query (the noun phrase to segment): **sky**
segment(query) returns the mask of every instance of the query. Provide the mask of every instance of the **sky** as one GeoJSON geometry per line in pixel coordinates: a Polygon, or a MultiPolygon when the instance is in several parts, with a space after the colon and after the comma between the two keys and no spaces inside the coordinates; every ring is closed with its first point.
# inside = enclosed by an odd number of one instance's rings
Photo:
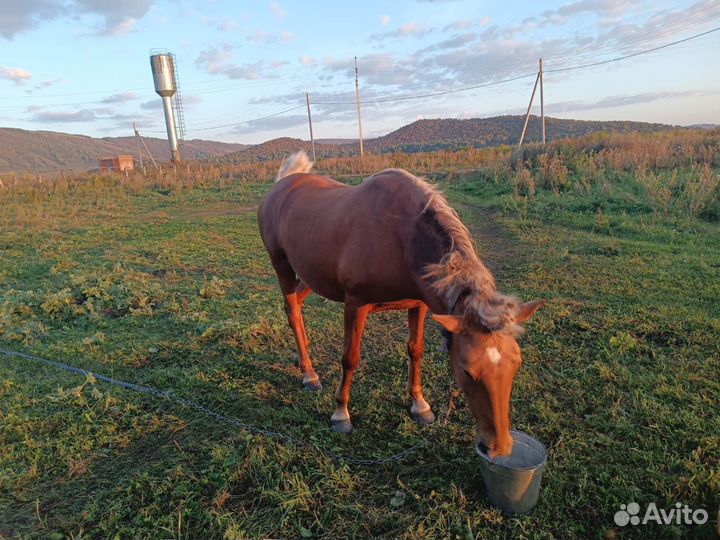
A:
{"type": "MultiPolygon", "coordinates": [[[[551,1],[427,0],[342,2],[318,0],[239,1],[217,0],[0,0],[0,127],[68,132],[98,137],[131,135],[134,121],[143,135],[166,138],[160,98],[154,93],[148,56],[155,48],[175,53],[188,138],[253,144],[277,137],[309,138],[305,93],[309,93],[315,138],[356,138],[358,134],[354,62],[357,56],[364,136],[377,137],[421,118],[464,118],[526,113],[541,56],[544,60],[544,113],[554,117],[594,120],[633,120],[685,125],[720,122],[720,30],[646,54],[587,67],[577,67],[631,55],[720,27],[720,0],[585,0],[551,1]]],[[[539,94],[532,109],[539,115],[539,94]]]]}

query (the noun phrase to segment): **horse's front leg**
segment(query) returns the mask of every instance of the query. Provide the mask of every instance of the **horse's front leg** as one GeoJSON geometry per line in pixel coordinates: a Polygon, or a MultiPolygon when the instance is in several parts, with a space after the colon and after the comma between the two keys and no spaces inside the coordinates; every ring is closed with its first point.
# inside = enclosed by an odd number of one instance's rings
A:
{"type": "Polygon", "coordinates": [[[371,305],[358,306],[352,303],[346,302],[344,310],[344,348],[342,360],[342,378],[335,395],[336,401],[336,409],[331,418],[331,425],[334,432],[348,433],[353,430],[348,408],[352,379],[360,359],[360,345],[367,317],[371,309],[371,305]]]}
{"type": "Polygon", "coordinates": [[[408,352],[409,358],[407,391],[412,399],[411,413],[414,420],[422,424],[431,424],[435,421],[435,417],[429,405],[425,400],[422,393],[421,378],[421,366],[424,349],[424,323],[429,308],[424,304],[408,310],[408,323],[410,334],[408,344],[408,352]]]}

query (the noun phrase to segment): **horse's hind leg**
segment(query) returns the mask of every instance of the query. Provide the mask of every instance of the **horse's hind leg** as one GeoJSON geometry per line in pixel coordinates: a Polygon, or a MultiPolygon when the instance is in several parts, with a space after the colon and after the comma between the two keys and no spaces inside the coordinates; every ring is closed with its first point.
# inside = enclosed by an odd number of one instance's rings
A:
{"type": "MultiPolygon", "coordinates": [[[[304,283],[300,281],[296,288],[297,299],[301,310],[305,300],[313,291],[304,283]]],[[[304,323],[304,319],[300,311],[300,327],[302,332],[302,336],[305,342],[306,349],[309,349],[309,340],[308,340],[304,323]]]]}
{"type": "Polygon", "coordinates": [[[410,334],[407,348],[409,357],[407,390],[412,400],[411,414],[416,421],[422,424],[430,424],[434,422],[435,417],[429,405],[423,397],[421,383],[421,365],[424,348],[424,323],[429,308],[424,304],[408,310],[408,323],[410,334]]]}
{"type": "Polygon", "coordinates": [[[303,383],[306,389],[312,391],[320,391],[322,387],[318,376],[314,369],[308,353],[309,343],[305,328],[301,310],[304,300],[312,291],[298,280],[293,269],[285,259],[277,259],[273,258],[272,262],[277,274],[280,285],[285,301],[285,308],[289,323],[293,331],[299,356],[298,365],[303,374],[303,383]]]}
{"type": "Polygon", "coordinates": [[[360,360],[360,345],[367,317],[371,309],[371,305],[359,306],[346,302],[344,310],[344,350],[342,360],[342,380],[336,392],[336,409],[331,418],[331,424],[333,431],[344,433],[352,432],[352,425],[348,408],[350,396],[350,389],[354,373],[360,360]]]}

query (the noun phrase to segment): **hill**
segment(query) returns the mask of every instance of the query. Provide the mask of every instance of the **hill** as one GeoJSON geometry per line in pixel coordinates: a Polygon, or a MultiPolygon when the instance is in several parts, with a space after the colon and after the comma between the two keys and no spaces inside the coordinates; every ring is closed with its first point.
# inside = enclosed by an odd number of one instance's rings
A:
{"type": "MultiPolygon", "coordinates": [[[[120,154],[137,154],[135,137],[110,137],[100,138],[46,131],[31,131],[9,128],[0,128],[0,172],[15,171],[39,171],[63,169],[85,170],[97,167],[97,158],[120,154]]],[[[375,153],[428,151],[442,149],[454,149],[471,146],[478,147],[517,143],[524,120],[524,116],[499,116],[487,118],[457,119],[430,119],[418,120],[384,136],[364,141],[366,149],[375,153]]],[[[231,163],[267,161],[281,159],[301,148],[311,153],[311,142],[294,138],[282,137],[251,146],[200,140],[184,141],[180,152],[183,159],[208,160],[231,163]]],[[[646,132],[672,128],[667,125],[641,122],[568,120],[546,117],[547,140],[578,136],[598,131],[615,132],[646,132]]],[[[325,158],[354,155],[358,153],[357,141],[350,139],[319,139],[315,145],[317,158],[325,158]]],[[[168,155],[167,143],[164,139],[143,138],[155,159],[166,160],[168,155]]],[[[526,142],[536,142],[541,139],[540,119],[534,116],[529,123],[526,142]]]]}
{"type": "MultiPolygon", "coordinates": [[[[115,137],[95,138],[86,136],[47,131],[32,131],[10,128],[0,128],[0,172],[15,171],[38,171],[64,169],[85,170],[97,167],[97,158],[121,154],[137,154],[137,144],[134,137],[115,137]]],[[[245,145],[199,140],[191,140],[182,142],[181,157],[188,159],[205,159],[214,158],[243,149],[245,145]]],[[[169,151],[167,141],[163,139],[142,137],[156,160],[167,160],[169,151]]]]}
{"type": "MultiPolygon", "coordinates": [[[[430,119],[418,120],[384,136],[365,140],[365,148],[373,153],[400,152],[414,152],[473,147],[493,146],[507,144],[517,144],[524,122],[523,115],[465,119],[430,119]]],[[[656,131],[673,128],[663,124],[623,121],[595,121],[569,120],[546,117],[546,132],[548,140],[580,136],[599,131],[619,133],[656,131]]],[[[249,162],[282,159],[292,152],[303,149],[310,153],[311,145],[309,141],[284,137],[271,140],[222,157],[218,161],[229,162],[249,162]]],[[[358,154],[357,140],[321,139],[316,142],[316,156],[321,157],[336,157],[358,154]]],[[[541,138],[541,126],[539,117],[531,116],[525,140],[529,142],[539,142],[541,138]]]]}
{"type": "Polygon", "coordinates": [[[321,144],[335,145],[352,144],[358,144],[358,139],[352,138],[323,138],[319,139],[315,139],[316,144],[320,143],[321,144]]]}
{"type": "MultiPolygon", "coordinates": [[[[282,137],[251,146],[237,152],[220,157],[215,161],[232,163],[277,160],[287,157],[291,153],[302,149],[312,156],[312,146],[311,142],[289,137],[282,137]]],[[[316,156],[320,158],[324,158],[355,154],[357,147],[352,145],[324,144],[316,142],[315,146],[316,156]]]]}
{"type": "MultiPolygon", "coordinates": [[[[372,152],[403,151],[407,152],[457,148],[471,146],[493,146],[505,144],[517,144],[524,122],[524,116],[515,115],[484,118],[458,119],[425,119],[416,121],[382,137],[366,141],[366,145],[372,152]]],[[[594,121],[570,120],[546,117],[546,135],[548,140],[578,136],[601,131],[620,133],[631,132],[646,132],[667,129],[672,126],[650,123],[622,121],[594,121]]],[[[541,142],[541,124],[539,116],[531,116],[525,138],[525,142],[541,142]]]]}

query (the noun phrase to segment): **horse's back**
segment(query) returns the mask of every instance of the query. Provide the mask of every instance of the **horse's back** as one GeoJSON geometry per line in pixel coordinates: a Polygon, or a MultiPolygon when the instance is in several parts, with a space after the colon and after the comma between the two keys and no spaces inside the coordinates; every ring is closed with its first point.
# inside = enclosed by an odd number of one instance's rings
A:
{"type": "Polygon", "coordinates": [[[385,223],[389,220],[403,222],[409,217],[414,217],[422,210],[423,196],[416,188],[413,175],[401,169],[389,169],[369,177],[357,186],[349,186],[326,177],[308,173],[293,174],[276,182],[263,199],[258,210],[258,215],[261,225],[261,233],[281,232],[285,223],[294,228],[304,223],[313,233],[315,228],[330,229],[347,225],[346,234],[364,234],[374,227],[380,226],[386,228],[385,223]],[[352,226],[360,219],[366,225],[360,230],[352,226]]]}
{"type": "Polygon", "coordinates": [[[261,235],[268,249],[268,242],[273,243],[279,241],[280,223],[287,220],[287,212],[297,206],[307,209],[311,206],[316,194],[324,190],[335,190],[348,187],[329,178],[307,173],[297,173],[286,177],[276,182],[265,195],[258,206],[258,219],[261,235]]]}
{"type": "Polygon", "coordinates": [[[258,211],[262,237],[271,257],[285,257],[298,276],[311,287],[324,296],[335,299],[345,294],[358,291],[379,301],[387,301],[405,297],[413,291],[413,280],[404,257],[413,222],[422,209],[423,195],[415,188],[414,177],[405,171],[389,170],[371,176],[358,186],[349,186],[321,176],[305,173],[288,176],[275,184],[263,200],[258,211]]]}

